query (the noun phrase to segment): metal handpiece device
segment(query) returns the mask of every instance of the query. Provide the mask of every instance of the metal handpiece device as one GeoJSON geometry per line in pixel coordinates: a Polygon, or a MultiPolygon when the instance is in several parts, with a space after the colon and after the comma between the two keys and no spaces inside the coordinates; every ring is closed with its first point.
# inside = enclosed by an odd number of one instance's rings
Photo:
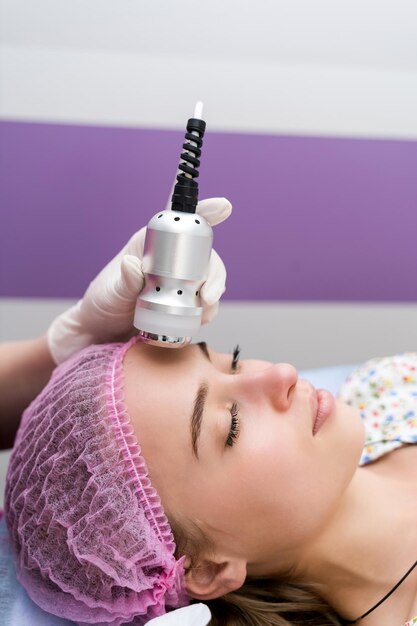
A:
{"type": "Polygon", "coordinates": [[[206,125],[201,118],[202,104],[198,102],[193,118],[188,120],[179,169],[172,197],[171,209],[158,212],[147,225],[142,268],[145,275],[145,285],[137,300],[134,319],[134,325],[143,341],[158,346],[169,348],[180,348],[190,343],[193,335],[199,330],[203,311],[200,299],[200,289],[208,275],[208,268],[212,247],[213,233],[210,224],[195,212],[198,199],[198,185],[196,180],[200,163],[199,159],[206,125]]]}

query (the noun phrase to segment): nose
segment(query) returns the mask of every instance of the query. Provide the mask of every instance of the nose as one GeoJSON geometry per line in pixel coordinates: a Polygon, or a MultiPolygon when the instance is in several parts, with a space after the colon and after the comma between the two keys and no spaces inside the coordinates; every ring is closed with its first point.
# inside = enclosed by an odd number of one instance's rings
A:
{"type": "Polygon", "coordinates": [[[296,384],[298,379],[298,375],[297,371],[291,364],[285,363],[272,364],[257,371],[250,371],[246,374],[242,373],[240,377],[239,385],[241,386],[241,393],[246,394],[248,398],[253,401],[259,401],[263,399],[271,403],[275,409],[282,411],[286,411],[291,405],[292,390],[296,384]]]}

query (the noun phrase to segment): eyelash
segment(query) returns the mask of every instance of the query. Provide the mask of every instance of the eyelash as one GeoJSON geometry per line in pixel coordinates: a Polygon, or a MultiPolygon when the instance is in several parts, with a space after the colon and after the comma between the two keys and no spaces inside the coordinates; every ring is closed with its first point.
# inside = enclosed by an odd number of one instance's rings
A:
{"type": "Polygon", "coordinates": [[[232,363],[231,368],[232,372],[234,373],[237,371],[238,367],[239,358],[240,352],[240,348],[237,344],[233,351],[232,363]]]}
{"type": "MultiPolygon", "coordinates": [[[[239,428],[240,424],[238,415],[239,409],[237,403],[234,403],[230,409],[231,417],[231,425],[229,433],[226,441],[226,445],[232,447],[239,434],[239,428]]],[[[238,369],[238,364],[239,360],[240,348],[238,344],[234,349],[233,353],[231,369],[234,374],[238,369]]]]}
{"type": "Polygon", "coordinates": [[[239,429],[240,424],[238,415],[239,409],[235,402],[230,409],[231,417],[231,425],[229,433],[226,442],[228,446],[232,447],[234,443],[234,440],[238,437],[239,429]]]}

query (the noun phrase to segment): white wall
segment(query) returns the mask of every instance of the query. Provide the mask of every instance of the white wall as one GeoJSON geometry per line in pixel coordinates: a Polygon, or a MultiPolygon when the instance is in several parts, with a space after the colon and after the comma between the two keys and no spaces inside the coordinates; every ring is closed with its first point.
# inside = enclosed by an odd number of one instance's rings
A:
{"type": "MultiPolygon", "coordinates": [[[[250,302],[226,302],[221,303],[219,315],[211,324],[202,328],[195,340],[205,340],[216,350],[228,352],[238,343],[242,349],[242,358],[258,358],[276,362],[290,362],[299,369],[304,369],[362,362],[370,358],[402,352],[417,350],[417,304],[296,303],[250,302]]],[[[76,301],[66,300],[0,299],[0,341],[25,339],[43,334],[52,320],[76,301]]]]}
{"type": "Polygon", "coordinates": [[[0,76],[1,81],[0,118],[170,128],[182,127],[184,117],[191,114],[196,99],[204,99],[205,115],[211,130],[377,137],[417,138],[417,3],[411,0],[352,0],[346,3],[327,0],[213,0],[202,2],[191,0],[125,0],[121,3],[113,0],[0,0],[1,21],[0,76]]]}

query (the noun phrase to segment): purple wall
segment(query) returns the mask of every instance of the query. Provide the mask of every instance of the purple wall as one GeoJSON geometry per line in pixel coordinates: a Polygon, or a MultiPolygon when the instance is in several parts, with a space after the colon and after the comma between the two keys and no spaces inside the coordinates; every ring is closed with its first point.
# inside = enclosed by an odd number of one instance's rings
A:
{"type": "MultiPolygon", "coordinates": [[[[235,206],[231,219],[215,229],[215,246],[229,270],[226,299],[316,301],[417,301],[417,141],[344,139],[215,133],[207,129],[200,176],[200,197],[227,196],[235,206]]],[[[181,131],[168,131],[12,122],[1,122],[0,127],[0,297],[80,297],[94,275],[155,212],[164,208],[176,171],[183,135],[181,131]]]]}

